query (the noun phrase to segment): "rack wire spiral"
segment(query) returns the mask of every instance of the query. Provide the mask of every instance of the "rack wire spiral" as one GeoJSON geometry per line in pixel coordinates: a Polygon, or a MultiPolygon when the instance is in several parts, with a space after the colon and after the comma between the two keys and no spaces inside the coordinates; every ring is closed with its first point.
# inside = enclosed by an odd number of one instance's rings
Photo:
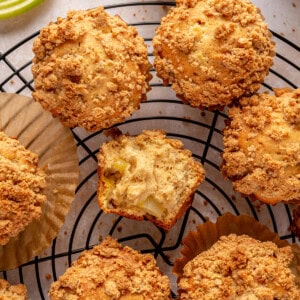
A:
{"type": "MultiPolygon", "coordinates": [[[[175,95],[169,86],[165,87],[155,74],[155,70],[151,69],[153,78],[147,102],[141,104],[141,109],[124,123],[117,125],[121,131],[136,135],[143,129],[164,129],[169,137],[182,140],[185,146],[193,152],[193,156],[202,162],[206,171],[206,178],[197,191],[192,205],[181,220],[167,233],[146,221],[139,222],[112,215],[106,215],[98,208],[96,196],[97,178],[97,162],[96,155],[100,146],[107,138],[102,131],[90,134],[79,128],[71,129],[78,148],[80,171],[80,181],[76,191],[76,196],[65,224],[51,246],[42,256],[36,257],[27,263],[14,270],[0,272],[3,278],[17,282],[21,282],[27,285],[31,299],[48,299],[47,292],[52,281],[56,280],[84,249],[89,249],[108,234],[118,239],[123,244],[154,255],[161,270],[170,277],[172,284],[172,295],[176,299],[176,279],[171,272],[174,259],[180,256],[180,244],[183,236],[189,231],[194,229],[197,224],[205,222],[208,218],[213,221],[219,216],[228,211],[234,214],[248,214],[268,226],[283,238],[295,243],[295,237],[287,230],[292,219],[290,206],[283,204],[272,206],[259,204],[234,192],[230,183],[222,178],[219,170],[222,148],[222,130],[227,116],[225,112],[200,111],[183,104],[175,95]]],[[[5,52],[0,54],[0,68],[5,78],[0,84],[0,91],[28,94],[34,89],[31,71],[31,57],[26,61],[19,62],[16,58],[20,52],[31,51],[31,45],[38,33],[37,31],[19,42],[5,52]]],[[[300,73],[299,59],[293,61],[291,57],[299,57],[300,47],[276,32],[272,32],[273,38],[277,45],[277,51],[274,64],[261,90],[270,90],[274,87],[285,87],[296,88],[299,83],[300,73]]],[[[148,10],[167,10],[173,3],[160,1],[150,2],[144,1],[106,6],[107,13],[114,14],[120,10],[140,13],[142,15],[148,10]]],[[[156,13],[151,20],[141,18],[137,22],[135,13],[128,23],[137,27],[149,47],[149,61],[153,61],[151,42],[155,29],[160,23],[160,16],[156,13]]]]}

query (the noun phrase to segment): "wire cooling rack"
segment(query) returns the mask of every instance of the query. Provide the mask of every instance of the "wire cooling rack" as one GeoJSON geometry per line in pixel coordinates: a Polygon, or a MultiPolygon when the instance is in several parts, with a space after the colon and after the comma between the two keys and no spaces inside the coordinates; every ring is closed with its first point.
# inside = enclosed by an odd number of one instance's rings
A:
{"type": "MultiPolygon", "coordinates": [[[[30,299],[48,299],[47,293],[52,282],[56,280],[83,250],[90,248],[109,234],[116,238],[124,245],[128,245],[145,253],[150,253],[154,255],[162,272],[170,277],[172,284],[172,296],[177,298],[176,279],[171,271],[174,260],[180,256],[181,241],[188,231],[195,229],[196,225],[205,222],[208,218],[213,221],[225,212],[250,215],[279,234],[281,238],[293,242],[297,241],[288,229],[291,222],[291,206],[280,204],[275,206],[263,205],[245,198],[234,192],[229,181],[223,179],[219,170],[222,148],[222,130],[227,116],[225,112],[217,112],[201,111],[183,104],[175,95],[170,86],[164,87],[152,68],[151,90],[148,95],[148,101],[141,104],[141,108],[124,123],[117,126],[125,133],[138,134],[143,129],[164,129],[169,137],[179,139],[193,152],[193,156],[203,164],[206,171],[206,178],[197,191],[192,205],[181,220],[167,233],[146,221],[135,221],[113,215],[104,214],[98,207],[96,198],[97,176],[97,162],[96,155],[101,144],[108,139],[101,131],[90,134],[79,128],[71,129],[79,151],[80,179],[75,198],[65,223],[58,236],[44,254],[13,270],[1,272],[1,276],[13,283],[26,283],[29,293],[30,299]]],[[[2,53],[0,57],[0,66],[2,77],[0,77],[0,91],[30,95],[34,88],[31,70],[31,52],[32,42],[39,32],[35,32],[2,53]],[[25,61],[17,58],[22,54],[30,53],[25,61]]],[[[276,56],[269,75],[263,84],[261,91],[270,90],[274,87],[286,87],[295,88],[299,86],[300,74],[300,47],[279,32],[272,31],[276,46],[276,56]]],[[[155,29],[160,23],[161,14],[166,12],[174,4],[169,2],[131,2],[116,4],[105,7],[108,13],[121,15],[131,25],[136,26],[148,45],[150,62],[153,62],[151,42],[155,29]],[[147,17],[151,10],[151,18],[147,17]]]]}

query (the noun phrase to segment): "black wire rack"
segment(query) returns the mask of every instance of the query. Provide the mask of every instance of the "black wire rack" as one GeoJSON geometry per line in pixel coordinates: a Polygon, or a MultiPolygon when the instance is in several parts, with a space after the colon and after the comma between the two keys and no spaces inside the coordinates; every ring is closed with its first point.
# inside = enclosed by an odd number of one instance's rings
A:
{"type": "MultiPolygon", "coordinates": [[[[230,183],[222,178],[219,169],[222,150],[222,130],[227,116],[225,112],[200,111],[183,104],[175,95],[169,86],[165,87],[152,69],[151,90],[148,95],[148,101],[141,104],[141,109],[124,123],[116,125],[121,131],[136,135],[143,129],[164,129],[169,137],[179,139],[193,152],[193,156],[203,164],[206,171],[206,178],[197,191],[192,205],[185,214],[168,233],[146,221],[135,221],[113,215],[106,215],[98,208],[96,196],[97,176],[97,153],[100,145],[108,139],[101,131],[90,134],[79,128],[71,129],[77,144],[80,170],[80,181],[76,190],[76,195],[65,223],[58,236],[44,254],[35,258],[14,270],[1,272],[2,277],[14,283],[25,283],[29,291],[30,299],[48,299],[47,293],[52,282],[56,280],[83,250],[91,248],[107,235],[111,235],[119,240],[122,244],[130,246],[144,253],[150,253],[154,255],[162,272],[170,277],[172,284],[172,297],[176,298],[176,279],[171,271],[175,259],[180,256],[181,241],[188,231],[195,229],[196,225],[205,222],[208,218],[213,221],[227,211],[236,215],[245,214],[252,216],[279,234],[281,238],[292,242],[296,241],[295,237],[289,232],[288,228],[292,220],[291,207],[284,204],[273,206],[259,204],[234,192],[230,183]]],[[[31,57],[21,63],[16,63],[16,55],[31,47],[38,32],[35,32],[0,54],[0,69],[5,78],[0,84],[0,91],[28,94],[34,89],[31,71],[31,57]]],[[[279,45],[273,66],[261,89],[271,91],[273,87],[283,87],[298,88],[294,79],[300,77],[299,55],[300,47],[276,32],[272,32],[275,43],[279,45]],[[299,58],[294,61],[293,54],[299,58]]],[[[114,14],[121,9],[139,13],[143,12],[161,10],[167,11],[174,3],[158,1],[154,2],[143,1],[105,6],[109,13],[114,14]]],[[[149,61],[153,61],[151,43],[155,28],[160,24],[160,17],[154,13],[154,17],[150,20],[143,18],[134,18],[129,24],[137,27],[149,48],[149,61]]]]}

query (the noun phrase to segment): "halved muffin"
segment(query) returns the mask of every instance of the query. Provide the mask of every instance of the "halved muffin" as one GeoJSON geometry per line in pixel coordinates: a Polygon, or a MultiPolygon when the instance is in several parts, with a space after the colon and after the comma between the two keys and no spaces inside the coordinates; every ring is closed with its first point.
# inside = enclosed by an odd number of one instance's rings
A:
{"type": "Polygon", "coordinates": [[[168,139],[163,131],[155,130],[146,130],[137,136],[119,135],[113,140],[106,143],[101,146],[98,156],[98,174],[99,178],[98,189],[98,202],[101,209],[107,213],[113,213],[130,218],[138,220],[148,219],[158,226],[168,230],[175,224],[176,220],[180,218],[191,204],[195,192],[199,184],[204,180],[205,172],[201,164],[193,158],[190,150],[184,149],[181,141],[174,139],[168,139]]]}

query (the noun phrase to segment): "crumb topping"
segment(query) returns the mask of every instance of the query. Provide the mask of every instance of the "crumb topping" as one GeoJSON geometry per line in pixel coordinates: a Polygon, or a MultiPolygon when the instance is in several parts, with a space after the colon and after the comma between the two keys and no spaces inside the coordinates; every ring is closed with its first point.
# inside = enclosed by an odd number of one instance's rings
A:
{"type": "Polygon", "coordinates": [[[171,8],[167,15],[162,18],[161,24],[157,29],[153,41],[155,60],[154,64],[158,74],[166,84],[170,81],[177,95],[192,106],[215,108],[223,107],[243,95],[249,95],[258,90],[272,64],[274,53],[274,44],[271,40],[271,34],[258,9],[249,0],[178,0],[176,8],[171,8]]]}
{"type": "Polygon", "coordinates": [[[70,11],[65,19],[59,17],[56,24],[52,22],[41,30],[40,34],[34,42],[33,49],[34,55],[32,70],[34,77],[35,91],[33,95],[34,99],[40,102],[44,109],[51,111],[54,117],[58,116],[65,125],[70,127],[81,126],[90,131],[106,128],[124,120],[139,108],[140,102],[146,99],[146,93],[149,89],[149,81],[151,77],[149,70],[150,66],[147,56],[147,48],[142,37],[139,36],[135,27],[127,25],[120,17],[108,15],[101,6],[97,8],[85,11],[70,11]]]}
{"type": "Polygon", "coordinates": [[[245,195],[253,195],[258,199],[264,202],[274,204],[280,201],[293,202],[300,201],[300,89],[292,91],[282,90],[277,90],[275,95],[263,94],[257,95],[247,98],[242,98],[240,102],[241,107],[234,107],[229,110],[230,124],[224,129],[224,144],[223,163],[221,167],[223,174],[231,180],[235,189],[245,195]]]}
{"type": "Polygon", "coordinates": [[[156,130],[151,131],[146,129],[143,133],[135,137],[122,135],[111,141],[101,146],[100,153],[98,154],[99,170],[99,178],[98,199],[100,207],[106,212],[112,212],[130,217],[131,216],[142,217],[146,215],[150,215],[164,223],[168,227],[175,222],[177,216],[180,210],[191,198],[198,186],[204,179],[205,173],[201,163],[193,159],[191,151],[184,149],[181,141],[173,139],[167,139],[164,132],[156,130]]]}
{"type": "Polygon", "coordinates": [[[55,282],[51,286],[49,294],[51,300],[103,299],[106,300],[126,299],[145,300],[165,300],[169,299],[170,293],[170,283],[167,276],[162,275],[157,266],[154,257],[149,254],[142,254],[126,246],[124,248],[116,241],[108,236],[100,245],[96,246],[91,250],[83,252],[80,256],[64,274],[55,282]]]}
{"type": "Polygon", "coordinates": [[[2,132],[0,132],[0,245],[4,245],[8,243],[10,238],[18,235],[32,221],[39,218],[41,214],[41,207],[47,197],[42,193],[46,184],[45,173],[38,168],[38,156],[25,148],[16,140],[8,137],[2,132]]]}
{"type": "Polygon", "coordinates": [[[225,299],[280,299],[293,300],[300,299],[300,290],[295,281],[295,277],[289,268],[289,265],[293,258],[291,247],[278,248],[273,242],[260,242],[246,235],[239,236],[232,234],[228,236],[224,236],[208,250],[201,253],[185,265],[183,275],[179,282],[181,299],[195,300],[206,299],[204,300],[225,299]]]}
{"type": "Polygon", "coordinates": [[[0,279],[0,299],[7,300],[27,300],[27,288],[22,284],[14,285],[10,285],[6,280],[2,279],[0,279]]]}

